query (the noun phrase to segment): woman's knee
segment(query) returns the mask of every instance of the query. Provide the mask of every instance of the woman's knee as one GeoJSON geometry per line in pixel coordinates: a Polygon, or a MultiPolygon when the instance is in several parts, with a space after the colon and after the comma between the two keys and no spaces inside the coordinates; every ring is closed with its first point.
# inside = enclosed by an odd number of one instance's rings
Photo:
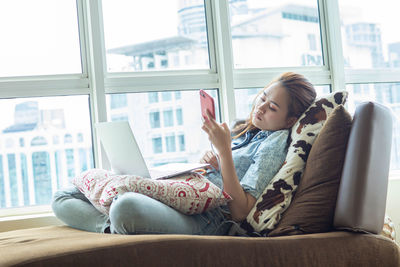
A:
{"type": "Polygon", "coordinates": [[[109,216],[111,224],[117,233],[125,234],[134,233],[146,226],[149,221],[154,214],[151,211],[151,203],[147,203],[154,201],[154,200],[144,195],[137,193],[129,192],[115,198],[110,208],[109,216]]]}
{"type": "Polygon", "coordinates": [[[62,211],[64,205],[63,205],[66,200],[75,199],[79,199],[87,201],[87,200],[83,194],[75,187],[70,187],[65,189],[59,190],[54,193],[52,197],[52,202],[51,204],[53,212],[57,215],[62,211]]]}

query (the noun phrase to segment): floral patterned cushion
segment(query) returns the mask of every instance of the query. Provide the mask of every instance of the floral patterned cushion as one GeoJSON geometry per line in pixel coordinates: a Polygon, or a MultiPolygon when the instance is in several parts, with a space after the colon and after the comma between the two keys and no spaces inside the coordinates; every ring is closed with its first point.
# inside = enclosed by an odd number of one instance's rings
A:
{"type": "Polygon", "coordinates": [[[201,175],[193,172],[165,180],[155,180],[132,175],[116,175],[109,171],[98,169],[93,169],[82,173],[74,178],[73,183],[89,200],[101,213],[109,214],[109,209],[115,196],[120,195],[126,192],[135,192],[143,194],[160,201],[186,214],[198,214],[225,204],[232,198],[201,175]]]}
{"type": "Polygon", "coordinates": [[[273,230],[279,221],[283,212],[287,209],[295,193],[305,167],[306,162],[313,143],[327,118],[336,106],[345,103],[348,93],[344,91],[329,94],[318,99],[305,111],[292,128],[291,137],[291,141],[285,161],[281,168],[271,181],[257,201],[245,220],[241,222],[240,227],[233,227],[230,234],[237,235],[258,235],[267,236],[269,232],[273,230]]]}

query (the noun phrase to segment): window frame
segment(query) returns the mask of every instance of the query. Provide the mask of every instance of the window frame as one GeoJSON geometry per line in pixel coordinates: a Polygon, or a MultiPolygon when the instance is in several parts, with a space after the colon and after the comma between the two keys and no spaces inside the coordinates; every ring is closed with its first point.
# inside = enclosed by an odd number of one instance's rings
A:
{"type": "MultiPolygon", "coordinates": [[[[235,99],[234,90],[241,88],[264,87],[268,81],[285,71],[294,71],[307,76],[314,85],[330,85],[332,91],[344,90],[346,84],[361,83],[400,82],[400,69],[345,69],[342,49],[339,6],[338,0],[317,0],[320,18],[322,53],[325,62],[322,66],[310,67],[293,67],[246,69],[234,69],[233,62],[228,0],[205,0],[205,13],[208,40],[210,68],[205,70],[175,70],[117,73],[107,73],[106,58],[101,1],[76,0],[81,54],[82,74],[42,75],[38,76],[0,77],[0,99],[26,97],[78,95],[89,95],[94,166],[98,168],[109,168],[109,164],[102,149],[94,128],[94,123],[107,121],[106,95],[114,93],[139,93],[157,91],[193,90],[204,89],[217,89],[221,113],[221,119],[229,123],[235,119],[235,99]]],[[[51,214],[51,209],[49,205],[42,206],[0,209],[0,219],[18,215],[37,214],[51,214]]],[[[179,141],[175,144],[179,146],[179,141]]]]}

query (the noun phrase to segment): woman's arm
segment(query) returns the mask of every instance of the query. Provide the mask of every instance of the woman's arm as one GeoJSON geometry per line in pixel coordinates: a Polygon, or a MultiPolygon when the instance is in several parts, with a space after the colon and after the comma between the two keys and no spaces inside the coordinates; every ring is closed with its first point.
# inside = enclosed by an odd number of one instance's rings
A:
{"type": "Polygon", "coordinates": [[[202,129],[209,135],[209,139],[218,151],[221,166],[220,167],[223,180],[224,190],[234,199],[228,203],[231,213],[232,219],[236,221],[240,221],[246,218],[251,209],[255,205],[256,200],[253,196],[245,192],[244,191],[239,182],[234,165],[232,156],[231,145],[231,138],[230,131],[226,123],[219,124],[214,120],[209,117],[204,123],[202,129]]]}
{"type": "Polygon", "coordinates": [[[229,208],[231,212],[232,219],[235,221],[241,221],[245,219],[257,200],[249,193],[245,192],[240,184],[239,180],[237,176],[232,157],[232,153],[230,149],[229,151],[219,152],[221,168],[221,173],[223,178],[224,190],[234,199],[228,203],[229,208]]]}

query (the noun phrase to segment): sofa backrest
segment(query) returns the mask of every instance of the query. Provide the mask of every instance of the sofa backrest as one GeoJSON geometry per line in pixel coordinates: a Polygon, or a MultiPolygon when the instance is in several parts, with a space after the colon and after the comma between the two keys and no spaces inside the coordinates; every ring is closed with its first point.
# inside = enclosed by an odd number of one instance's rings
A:
{"type": "Polygon", "coordinates": [[[392,119],[390,110],[385,106],[372,102],[365,102],[357,106],[354,116],[343,168],[341,181],[338,194],[334,219],[334,227],[338,229],[348,229],[354,231],[368,232],[377,234],[381,232],[383,226],[385,213],[389,170],[392,135],[392,119]]]}

